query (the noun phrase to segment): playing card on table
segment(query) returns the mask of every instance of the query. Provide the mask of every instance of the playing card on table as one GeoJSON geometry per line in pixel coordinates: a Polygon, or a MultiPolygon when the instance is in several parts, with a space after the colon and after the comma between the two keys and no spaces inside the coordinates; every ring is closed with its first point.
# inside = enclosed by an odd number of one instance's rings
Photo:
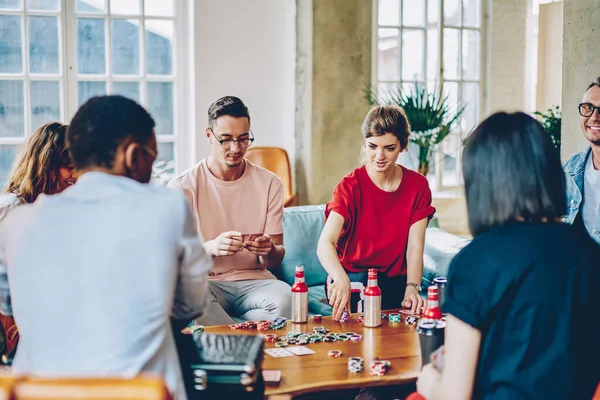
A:
{"type": "Polygon", "coordinates": [[[317,353],[313,350],[305,346],[294,346],[292,347],[288,347],[286,350],[296,355],[305,355],[313,354],[317,353]]]}
{"type": "Polygon", "coordinates": [[[286,357],[293,356],[294,354],[282,348],[272,348],[270,349],[264,349],[265,353],[269,354],[270,356],[278,358],[279,357],[286,357]]]}
{"type": "Polygon", "coordinates": [[[430,355],[431,361],[434,367],[438,372],[442,372],[443,371],[444,363],[445,351],[445,347],[446,346],[442,345],[430,355]]]}

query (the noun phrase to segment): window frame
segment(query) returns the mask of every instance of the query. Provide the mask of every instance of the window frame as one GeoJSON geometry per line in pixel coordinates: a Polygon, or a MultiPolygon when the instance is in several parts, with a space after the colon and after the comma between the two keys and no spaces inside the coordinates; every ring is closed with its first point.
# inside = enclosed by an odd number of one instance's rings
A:
{"type": "MultiPolygon", "coordinates": [[[[488,102],[487,98],[488,48],[489,5],[487,0],[481,0],[480,26],[476,28],[463,26],[463,20],[464,8],[461,1],[460,11],[461,21],[459,25],[447,25],[444,16],[444,0],[437,0],[438,8],[437,37],[439,45],[437,51],[438,62],[434,69],[438,72],[435,77],[437,83],[442,82],[436,89],[438,94],[442,93],[444,82],[455,83],[459,86],[456,96],[459,101],[458,106],[462,97],[462,83],[479,83],[478,104],[478,121],[486,114],[488,102]],[[478,31],[480,39],[479,80],[462,78],[462,56],[458,64],[459,79],[448,79],[444,77],[444,32],[445,28],[460,30],[459,49],[462,49],[463,31],[478,31]]],[[[399,0],[400,14],[400,20],[398,25],[379,25],[379,0],[372,0],[372,23],[371,86],[377,88],[380,83],[387,84],[422,84],[427,85],[429,81],[427,59],[429,39],[427,33],[429,2],[424,0],[424,26],[405,25],[403,20],[404,16],[404,0],[399,0]],[[412,30],[421,30],[423,34],[423,81],[404,80],[402,76],[402,49],[403,33],[405,29],[412,30]],[[378,71],[379,56],[378,47],[379,36],[378,31],[386,28],[399,30],[399,41],[398,80],[379,80],[378,71]]],[[[451,185],[444,185],[443,169],[444,151],[435,151],[432,160],[435,165],[435,172],[428,176],[434,179],[436,184],[434,194],[462,194],[464,184],[461,169],[462,146],[460,146],[456,155],[456,175],[457,184],[451,185]]],[[[467,134],[460,127],[451,135],[456,135],[460,138],[467,134]]]]}
{"type": "Polygon", "coordinates": [[[27,0],[20,0],[21,8],[17,10],[1,10],[1,15],[15,15],[23,18],[21,29],[21,54],[23,66],[23,73],[0,73],[0,80],[14,80],[23,81],[24,135],[17,137],[0,137],[0,145],[17,145],[16,158],[21,147],[28,139],[36,126],[32,126],[31,103],[31,82],[47,80],[59,81],[60,111],[60,121],[68,124],[79,107],[78,94],[78,80],[106,82],[106,93],[113,93],[113,82],[134,82],[140,84],[139,100],[144,107],[148,106],[148,93],[146,84],[154,82],[168,82],[173,84],[173,135],[157,134],[157,143],[173,143],[174,169],[175,175],[191,165],[195,153],[189,144],[194,142],[185,132],[194,132],[193,121],[189,116],[193,111],[193,91],[186,87],[186,80],[190,79],[193,69],[189,65],[194,56],[188,49],[193,48],[185,38],[192,34],[190,15],[193,9],[192,0],[173,0],[174,16],[144,16],[144,1],[140,0],[140,15],[110,15],[110,0],[105,0],[106,11],[102,13],[75,12],[76,0],[59,0],[60,7],[59,11],[28,11],[27,0]],[[29,16],[57,16],[59,67],[57,74],[39,73],[31,73],[29,63],[29,16]],[[105,40],[104,46],[106,68],[104,74],[77,74],[77,17],[104,18],[105,40]],[[139,20],[139,45],[140,71],[138,75],[113,75],[112,70],[111,37],[112,32],[111,20],[116,19],[128,20],[132,18],[139,20]],[[145,24],[147,20],[164,20],[173,21],[172,60],[172,73],[168,75],[152,75],[146,73],[146,35],[145,24]]]}

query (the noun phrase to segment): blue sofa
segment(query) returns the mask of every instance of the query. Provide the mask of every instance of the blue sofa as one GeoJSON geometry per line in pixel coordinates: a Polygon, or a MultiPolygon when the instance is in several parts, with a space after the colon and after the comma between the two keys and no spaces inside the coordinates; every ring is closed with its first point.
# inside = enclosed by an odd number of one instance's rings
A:
{"type": "MultiPolygon", "coordinates": [[[[324,205],[316,205],[285,208],[283,220],[284,230],[284,242],[286,253],[281,268],[276,271],[276,276],[291,285],[294,281],[296,265],[303,265],[305,269],[305,276],[309,291],[309,314],[331,315],[331,308],[325,301],[325,284],[327,273],[321,265],[316,253],[317,245],[324,223],[324,205]]],[[[468,243],[469,239],[458,237],[438,228],[436,219],[432,219],[427,229],[424,256],[423,288],[427,287],[435,277],[447,275],[449,264],[454,255],[468,243]]]]}

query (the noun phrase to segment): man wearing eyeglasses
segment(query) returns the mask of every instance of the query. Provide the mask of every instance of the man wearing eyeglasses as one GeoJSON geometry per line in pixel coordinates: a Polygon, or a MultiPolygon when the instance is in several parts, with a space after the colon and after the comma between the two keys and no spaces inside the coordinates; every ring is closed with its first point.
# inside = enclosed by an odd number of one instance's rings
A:
{"type": "Polygon", "coordinates": [[[583,133],[590,143],[590,147],[572,157],[564,166],[567,183],[567,193],[568,209],[567,222],[584,227],[593,239],[600,244],[600,77],[590,84],[582,100],[578,107],[581,118],[580,125],[583,133]]]}
{"type": "Polygon", "coordinates": [[[213,267],[209,275],[209,287],[212,299],[204,316],[195,322],[205,325],[233,324],[233,317],[249,320],[271,320],[278,316],[289,317],[291,312],[291,287],[284,282],[277,280],[269,270],[279,266],[284,256],[283,237],[283,188],[281,180],[274,174],[249,162],[244,156],[255,137],[250,129],[250,116],[247,108],[239,97],[227,96],[216,100],[208,109],[208,126],[205,132],[211,151],[210,155],[195,166],[172,180],[169,186],[183,191],[195,214],[197,227],[205,241],[204,248],[213,258],[213,267]]]}

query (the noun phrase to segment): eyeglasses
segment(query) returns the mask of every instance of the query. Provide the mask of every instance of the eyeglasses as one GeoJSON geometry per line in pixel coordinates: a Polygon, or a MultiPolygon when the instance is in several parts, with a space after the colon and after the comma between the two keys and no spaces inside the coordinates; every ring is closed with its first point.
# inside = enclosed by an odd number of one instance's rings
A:
{"type": "Polygon", "coordinates": [[[211,132],[215,138],[221,145],[224,150],[228,150],[232,147],[234,143],[238,143],[241,148],[245,149],[249,147],[255,139],[252,131],[248,132],[253,136],[249,138],[236,139],[238,140],[230,139],[219,139],[211,128],[209,128],[211,132]]]}
{"type": "Polygon", "coordinates": [[[600,107],[594,105],[590,103],[583,103],[579,104],[578,108],[580,115],[584,117],[588,117],[592,116],[595,110],[599,110],[598,111],[600,115],[600,107]]]}

